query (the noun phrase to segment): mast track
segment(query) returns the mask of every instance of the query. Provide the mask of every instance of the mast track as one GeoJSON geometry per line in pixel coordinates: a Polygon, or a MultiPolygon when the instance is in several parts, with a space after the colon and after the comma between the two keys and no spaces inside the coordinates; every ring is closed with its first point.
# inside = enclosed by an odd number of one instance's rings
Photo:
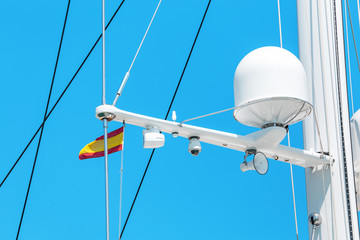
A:
{"type": "Polygon", "coordinates": [[[334,26],[335,50],[336,67],[338,94],[340,122],[341,138],[341,143],[344,171],[345,182],[346,196],[346,204],[348,216],[349,226],[350,239],[354,239],[353,236],[353,231],[350,202],[349,189],[349,183],[346,156],[345,143],[344,130],[343,121],[342,100],[341,89],[340,72],[339,65],[340,67],[339,52],[338,41],[337,20],[336,16],[337,12],[336,7],[336,2],[337,1],[333,0],[333,6],[334,12],[333,16],[334,26]]]}

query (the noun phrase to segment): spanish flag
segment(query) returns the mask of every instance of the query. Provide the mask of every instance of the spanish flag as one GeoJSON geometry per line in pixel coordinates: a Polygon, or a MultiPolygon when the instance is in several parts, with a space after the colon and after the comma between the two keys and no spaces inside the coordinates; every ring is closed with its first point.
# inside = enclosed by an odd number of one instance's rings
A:
{"type": "MultiPolygon", "coordinates": [[[[79,155],[79,159],[81,160],[91,158],[95,158],[104,156],[104,136],[101,136],[94,141],[88,144],[80,151],[79,155]]],[[[109,133],[108,134],[108,154],[110,154],[119,151],[123,149],[123,127],[109,133]]]]}

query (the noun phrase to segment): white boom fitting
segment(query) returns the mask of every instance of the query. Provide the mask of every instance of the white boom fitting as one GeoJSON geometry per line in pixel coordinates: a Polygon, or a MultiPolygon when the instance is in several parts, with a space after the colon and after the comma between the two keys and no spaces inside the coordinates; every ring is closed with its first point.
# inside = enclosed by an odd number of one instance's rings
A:
{"type": "Polygon", "coordinates": [[[182,137],[188,138],[195,137],[199,137],[199,141],[227,148],[244,152],[248,149],[252,148],[262,152],[268,157],[276,160],[291,163],[303,167],[310,167],[321,166],[329,163],[329,157],[314,152],[288,147],[280,144],[280,143],[286,135],[286,129],[281,127],[270,127],[245,136],[205,128],[184,124],[180,126],[180,123],[146,116],[121,110],[111,105],[102,105],[96,108],[96,117],[98,118],[105,113],[110,113],[115,115],[114,121],[123,122],[148,129],[156,127],[161,133],[177,134],[182,137]]]}

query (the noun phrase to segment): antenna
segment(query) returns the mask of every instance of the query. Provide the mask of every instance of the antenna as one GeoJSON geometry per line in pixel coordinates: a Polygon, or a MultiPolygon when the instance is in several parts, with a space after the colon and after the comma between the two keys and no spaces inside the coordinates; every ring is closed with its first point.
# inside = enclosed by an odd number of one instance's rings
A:
{"type": "Polygon", "coordinates": [[[162,0],[159,0],[159,2],[155,11],[149,24],[145,33],[139,46],[135,55],[129,68],[129,69],[125,75],[125,76],[117,93],[112,105],[115,106],[118,100],[118,99],[121,95],[128,80],[130,75],[130,72],[136,59],[144,41],[147,35],[150,28],[155,17],[162,0]]]}
{"type": "Polygon", "coordinates": [[[176,111],[172,111],[172,120],[175,122],[177,118],[176,113],[176,111]]]}

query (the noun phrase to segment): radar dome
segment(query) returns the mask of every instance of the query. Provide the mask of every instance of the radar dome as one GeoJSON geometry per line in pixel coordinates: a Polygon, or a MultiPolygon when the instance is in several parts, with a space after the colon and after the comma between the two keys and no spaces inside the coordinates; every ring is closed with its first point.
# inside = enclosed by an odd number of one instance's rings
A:
{"type": "Polygon", "coordinates": [[[234,91],[235,103],[234,118],[241,123],[245,125],[262,128],[270,126],[286,126],[302,120],[311,113],[312,105],[310,104],[309,87],[304,68],[298,58],[290,52],[284,49],[277,47],[262,47],[251,52],[243,58],[237,67],[234,78],[234,91]]]}

